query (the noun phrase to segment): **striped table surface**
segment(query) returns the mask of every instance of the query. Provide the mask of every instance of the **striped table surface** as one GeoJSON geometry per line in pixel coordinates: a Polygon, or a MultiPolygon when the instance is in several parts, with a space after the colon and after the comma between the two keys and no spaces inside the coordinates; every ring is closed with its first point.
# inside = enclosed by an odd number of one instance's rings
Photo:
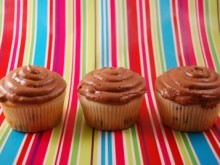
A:
{"type": "Polygon", "coordinates": [[[4,77],[11,69],[30,64],[44,66],[62,75],[67,83],[67,90],[62,121],[58,126],[51,130],[34,134],[26,134],[13,131],[6,121],[0,108],[0,164],[93,164],[208,164],[212,165],[220,164],[220,117],[218,117],[216,125],[208,131],[196,133],[184,133],[172,130],[162,125],[160,120],[153,90],[154,83],[157,76],[171,68],[186,65],[197,65],[206,66],[220,73],[220,0],[113,0],[40,0],[36,1],[20,0],[0,0],[0,78],[4,77]],[[90,71],[105,66],[123,66],[141,74],[146,80],[147,90],[136,125],[126,130],[114,132],[97,131],[86,124],[83,116],[82,109],[77,96],[77,86],[81,78],[90,71]]]}

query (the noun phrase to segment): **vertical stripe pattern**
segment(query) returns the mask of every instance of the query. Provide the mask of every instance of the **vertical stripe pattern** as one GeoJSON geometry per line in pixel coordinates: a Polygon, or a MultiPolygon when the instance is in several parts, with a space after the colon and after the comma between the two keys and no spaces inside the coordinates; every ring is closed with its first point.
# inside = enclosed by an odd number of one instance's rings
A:
{"type": "Polygon", "coordinates": [[[156,77],[171,68],[184,65],[197,65],[206,66],[220,73],[220,0],[197,0],[193,1],[187,0],[183,1],[173,0],[157,0],[153,1],[147,0],[72,0],[40,0],[36,1],[20,0],[1,0],[0,8],[0,78],[4,77],[12,69],[25,65],[31,64],[43,66],[56,72],[63,76],[67,83],[67,89],[63,115],[61,123],[53,129],[41,133],[29,134],[20,133],[12,130],[5,119],[0,107],[0,164],[114,164],[220,164],[220,116],[218,118],[215,126],[205,132],[191,133],[186,133],[175,131],[163,126],[160,119],[154,94],[154,84],[156,77]],[[140,114],[137,123],[129,129],[115,132],[98,131],[87,125],[77,95],[77,85],[84,75],[92,70],[111,66],[116,67],[120,66],[131,69],[146,78],[147,92],[141,106],[140,114]]]}

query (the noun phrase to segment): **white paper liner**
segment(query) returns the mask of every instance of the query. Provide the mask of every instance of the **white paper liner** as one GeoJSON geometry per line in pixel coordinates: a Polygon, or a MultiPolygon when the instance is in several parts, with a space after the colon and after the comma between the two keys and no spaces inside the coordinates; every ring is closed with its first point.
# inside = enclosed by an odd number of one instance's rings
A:
{"type": "Polygon", "coordinates": [[[143,96],[138,97],[126,104],[120,105],[115,105],[105,104],[93,101],[87,99],[83,96],[79,94],[79,99],[83,109],[83,113],[86,121],[89,125],[97,129],[102,130],[107,130],[111,131],[116,130],[120,130],[128,128],[135,124],[139,115],[140,109],[141,104],[143,96]]]}
{"type": "Polygon", "coordinates": [[[162,122],[163,123],[171,128],[185,132],[191,132],[202,131],[206,130],[210,128],[214,125],[216,121],[218,116],[218,112],[220,108],[220,103],[216,106],[213,108],[205,108],[200,105],[191,105],[183,106],[179,104],[164,98],[158,93],[156,93],[156,97],[159,111],[162,122]]]}
{"type": "Polygon", "coordinates": [[[62,116],[63,110],[63,106],[65,94],[65,92],[64,91],[61,95],[50,101],[40,104],[17,104],[9,102],[1,103],[4,115],[9,124],[12,128],[12,129],[23,132],[40,132],[55,127],[60,121],[62,116]]]}

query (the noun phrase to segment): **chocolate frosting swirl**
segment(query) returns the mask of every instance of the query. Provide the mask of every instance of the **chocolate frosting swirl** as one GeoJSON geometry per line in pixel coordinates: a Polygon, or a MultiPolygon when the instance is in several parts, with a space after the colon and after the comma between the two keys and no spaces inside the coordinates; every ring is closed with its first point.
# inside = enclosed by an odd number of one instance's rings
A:
{"type": "Polygon", "coordinates": [[[160,93],[163,97],[176,102],[182,105],[201,104],[204,106],[213,106],[220,102],[220,75],[218,74],[214,71],[210,69],[205,67],[195,66],[186,66],[182,67],[179,67],[169,70],[157,78],[155,85],[156,91],[160,93]]]}
{"type": "Polygon", "coordinates": [[[54,72],[50,71],[45,68],[36,66],[34,66],[28,65],[30,66],[26,66],[18,68],[8,73],[8,75],[1,80],[0,83],[0,102],[11,101],[9,102],[18,103],[42,103],[52,99],[61,94],[65,90],[66,86],[66,84],[63,78],[58,74],[54,72]]]}
{"type": "Polygon", "coordinates": [[[128,103],[130,101],[134,98],[143,95],[146,91],[146,87],[145,80],[143,77],[136,73],[128,69],[122,68],[123,67],[113,68],[108,68],[104,67],[104,68],[90,72],[81,80],[78,86],[78,93],[86,97],[87,99],[103,103],[107,103],[122,104],[128,103]]]}

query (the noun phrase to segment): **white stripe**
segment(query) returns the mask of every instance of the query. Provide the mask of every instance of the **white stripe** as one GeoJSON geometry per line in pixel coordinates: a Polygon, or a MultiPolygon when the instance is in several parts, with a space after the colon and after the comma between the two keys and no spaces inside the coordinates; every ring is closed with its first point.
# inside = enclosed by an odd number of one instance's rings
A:
{"type": "Polygon", "coordinates": [[[22,31],[23,17],[22,18],[23,12],[23,1],[20,1],[20,14],[19,12],[20,16],[19,29],[18,39],[18,43],[15,58],[16,56],[14,68],[17,68],[18,64],[19,55],[21,43],[22,31]]]}
{"type": "MultiPolygon", "coordinates": [[[[27,159],[29,155],[30,157],[29,153],[30,155],[30,151],[32,147],[36,134],[33,134],[33,135],[30,142],[26,151],[25,156],[22,163],[25,164],[27,163],[27,159]]],[[[23,142],[25,142],[27,137],[28,136],[26,136],[23,142]]],[[[19,155],[19,154],[18,153],[18,155],[19,155]]]]}
{"type": "MultiPolygon", "coordinates": [[[[144,70],[143,61],[143,57],[142,59],[143,56],[141,40],[141,35],[146,35],[146,33],[144,30],[144,34],[141,34],[140,16],[140,12],[139,14],[140,9],[139,5],[139,1],[138,0],[136,5],[137,7],[137,13],[138,29],[138,39],[140,44],[139,45],[140,55],[141,61],[140,59],[141,65],[141,71],[143,75],[145,71],[144,70]]],[[[150,119],[153,131],[153,133],[155,137],[155,139],[157,146],[160,157],[162,161],[163,164],[164,161],[161,149],[159,144],[159,140],[156,132],[155,126],[153,120],[152,114],[149,112],[148,111],[150,119]]],[[[147,94],[145,94],[146,106],[147,104],[147,109],[151,109],[150,108],[147,98],[147,94]]],[[[142,27],[146,29],[146,22],[143,22],[143,23],[145,27],[142,27]]],[[[146,48],[146,53],[149,52],[148,49],[147,45],[145,48],[146,48]]],[[[151,73],[148,73],[149,75],[148,77],[150,78],[151,77],[151,73]]],[[[147,42],[146,41],[145,39],[145,46],[147,42]]],[[[148,68],[148,72],[149,72],[149,66],[148,68]]]]}
{"type": "Polygon", "coordinates": [[[193,146],[192,146],[191,142],[187,133],[185,133],[187,140],[192,151],[195,158],[197,164],[200,165],[200,162],[195,151],[193,146]]]}
{"type": "Polygon", "coordinates": [[[215,157],[218,163],[219,161],[220,163],[220,159],[215,151],[215,150],[212,145],[209,139],[206,134],[207,133],[203,133],[206,140],[209,145],[210,148],[213,153],[213,154],[215,157]]]}
{"type": "Polygon", "coordinates": [[[2,140],[4,140],[1,146],[0,147],[0,152],[1,154],[3,147],[4,149],[5,143],[6,143],[11,132],[11,130],[7,133],[6,131],[9,129],[11,129],[6,120],[4,120],[0,128],[0,133],[1,131],[0,137],[1,141],[3,137],[6,133],[5,139],[2,140]]]}

